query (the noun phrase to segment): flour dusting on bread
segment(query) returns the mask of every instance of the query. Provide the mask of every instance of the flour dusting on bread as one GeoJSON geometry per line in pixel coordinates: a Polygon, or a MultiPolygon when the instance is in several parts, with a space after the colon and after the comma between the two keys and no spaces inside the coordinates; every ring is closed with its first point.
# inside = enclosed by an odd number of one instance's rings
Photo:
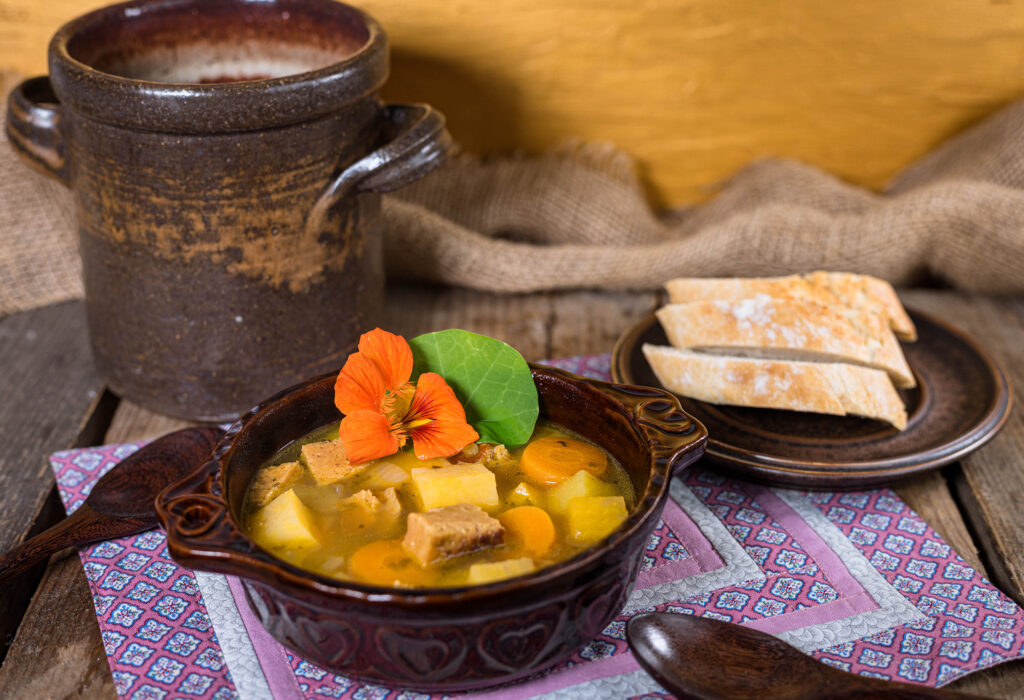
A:
{"type": "Polygon", "coordinates": [[[883,280],[863,275],[821,271],[778,278],[731,279],[715,278],[680,278],[666,283],[671,303],[655,312],[672,347],[645,345],[644,353],[662,384],[674,392],[712,403],[785,409],[840,415],[850,414],[883,420],[902,430],[906,425],[906,412],[896,389],[914,387],[915,379],[897,338],[916,339],[916,331],[891,286],[883,280]]]}

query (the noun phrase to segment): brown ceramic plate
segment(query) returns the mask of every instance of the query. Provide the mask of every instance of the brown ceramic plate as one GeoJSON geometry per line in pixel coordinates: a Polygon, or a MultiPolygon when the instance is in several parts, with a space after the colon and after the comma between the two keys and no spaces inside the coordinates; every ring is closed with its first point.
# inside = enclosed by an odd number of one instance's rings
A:
{"type": "MultiPolygon", "coordinates": [[[[710,435],[705,456],[724,469],[749,479],[780,486],[829,489],[852,489],[881,485],[953,462],[989,441],[1004,424],[1012,402],[1012,394],[1005,370],[968,335],[919,312],[908,310],[918,329],[919,341],[903,344],[904,353],[918,381],[918,387],[900,392],[908,413],[908,427],[901,432],[879,421],[778,410],[714,405],[679,396],[682,408],[705,425],[710,435]]],[[[661,387],[642,353],[643,343],[669,344],[653,313],[630,328],[618,339],[612,354],[611,373],[616,382],[661,387]]]]}

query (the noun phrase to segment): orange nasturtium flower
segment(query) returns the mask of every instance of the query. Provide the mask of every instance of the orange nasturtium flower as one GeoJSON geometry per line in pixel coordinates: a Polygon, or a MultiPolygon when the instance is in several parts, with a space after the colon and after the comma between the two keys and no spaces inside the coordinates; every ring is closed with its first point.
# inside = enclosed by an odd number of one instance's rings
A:
{"type": "Polygon", "coordinates": [[[413,366],[413,354],[405,338],[377,328],[361,336],[357,352],[349,356],[335,383],[335,404],[344,415],[339,431],[351,464],[359,464],[396,453],[411,438],[416,456],[421,459],[452,456],[479,438],[478,434],[466,421],[465,410],[445,380],[437,373],[423,373],[414,385],[410,382],[413,366]]]}

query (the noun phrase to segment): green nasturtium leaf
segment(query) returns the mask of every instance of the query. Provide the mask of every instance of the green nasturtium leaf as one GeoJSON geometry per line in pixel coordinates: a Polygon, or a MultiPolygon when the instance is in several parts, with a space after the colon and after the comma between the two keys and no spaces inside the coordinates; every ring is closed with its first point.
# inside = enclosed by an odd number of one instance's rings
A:
{"type": "Polygon", "coordinates": [[[466,410],[467,422],[477,430],[482,441],[499,443],[511,447],[526,443],[531,435],[539,413],[538,394],[528,365],[520,353],[510,346],[496,339],[458,329],[453,329],[418,336],[410,341],[414,359],[413,377],[429,371],[440,374],[452,388],[466,410]]]}

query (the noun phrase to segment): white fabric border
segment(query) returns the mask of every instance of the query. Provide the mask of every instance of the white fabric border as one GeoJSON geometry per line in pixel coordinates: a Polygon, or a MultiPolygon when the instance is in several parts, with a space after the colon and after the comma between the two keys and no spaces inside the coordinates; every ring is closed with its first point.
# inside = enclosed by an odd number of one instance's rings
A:
{"type": "Polygon", "coordinates": [[[240,700],[274,700],[265,676],[224,575],[198,571],[193,571],[224,658],[240,700]]]}
{"type": "Polygon", "coordinates": [[[863,612],[835,621],[790,630],[775,635],[806,653],[862,638],[904,624],[921,620],[927,617],[885,579],[843,532],[816,507],[796,491],[772,489],[772,491],[803,518],[840,558],[854,577],[879,605],[879,609],[863,612]]]}
{"type": "Polygon", "coordinates": [[[539,695],[534,698],[546,700],[574,700],[604,698],[624,698],[663,691],[662,687],[649,675],[642,670],[589,681],[539,695]]]}

